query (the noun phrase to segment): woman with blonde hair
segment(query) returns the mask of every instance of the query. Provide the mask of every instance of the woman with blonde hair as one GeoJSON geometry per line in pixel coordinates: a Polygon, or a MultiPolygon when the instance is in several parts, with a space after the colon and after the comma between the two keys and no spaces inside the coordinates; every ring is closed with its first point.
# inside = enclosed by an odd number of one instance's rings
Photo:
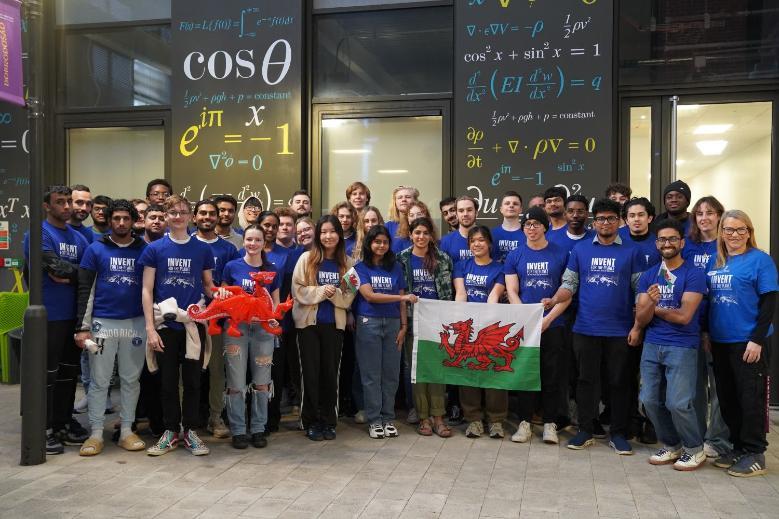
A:
{"type": "Polygon", "coordinates": [[[396,253],[411,245],[408,236],[409,219],[407,215],[408,211],[412,204],[418,200],[419,196],[419,192],[416,188],[404,186],[398,186],[393,190],[390,202],[388,214],[389,219],[385,225],[391,234],[393,251],[396,253]]]}
{"type": "Polygon", "coordinates": [[[352,256],[356,260],[362,260],[362,244],[365,236],[370,228],[376,225],[385,225],[384,219],[379,209],[374,206],[366,206],[363,212],[358,218],[358,222],[356,228],[356,238],[352,256]]]}
{"type": "Polygon", "coordinates": [[[776,265],[771,257],[757,247],[752,221],[744,211],[728,210],[723,213],[719,226],[716,264],[707,274],[709,293],[709,331],[717,389],[722,415],[729,429],[733,450],[716,458],[715,466],[728,469],[728,475],[744,478],[767,473],[764,453],[767,447],[766,426],[768,364],[765,351],[773,331],[772,321],[779,284],[776,265]]]}

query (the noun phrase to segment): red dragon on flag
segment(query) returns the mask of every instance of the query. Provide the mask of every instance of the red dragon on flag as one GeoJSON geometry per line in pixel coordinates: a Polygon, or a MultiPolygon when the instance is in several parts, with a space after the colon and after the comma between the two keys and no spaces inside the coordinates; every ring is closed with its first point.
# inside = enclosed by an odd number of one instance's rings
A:
{"type": "Polygon", "coordinates": [[[450,360],[444,360],[443,365],[449,367],[456,367],[484,371],[492,367],[493,371],[513,372],[512,363],[515,357],[514,351],[518,349],[524,337],[524,326],[514,336],[508,336],[510,330],[516,323],[501,325],[499,320],[481,329],[476,336],[475,340],[471,340],[473,329],[473,319],[468,319],[463,321],[453,322],[447,325],[442,325],[443,330],[439,333],[441,341],[438,349],[444,349],[450,360]],[[449,343],[450,333],[457,336],[453,343],[449,343]],[[500,366],[497,362],[498,358],[504,361],[500,366]],[[476,362],[466,362],[473,358],[476,362]]]}

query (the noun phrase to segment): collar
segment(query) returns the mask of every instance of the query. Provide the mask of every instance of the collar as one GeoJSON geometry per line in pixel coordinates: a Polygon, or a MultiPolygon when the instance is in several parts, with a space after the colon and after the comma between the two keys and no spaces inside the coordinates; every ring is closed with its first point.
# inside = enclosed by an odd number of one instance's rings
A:
{"type": "MultiPolygon", "coordinates": [[[[613,244],[621,245],[624,243],[623,242],[620,235],[618,233],[613,244]]],[[[592,241],[593,244],[601,244],[599,241],[597,233],[595,233],[595,234],[592,241]]]]}

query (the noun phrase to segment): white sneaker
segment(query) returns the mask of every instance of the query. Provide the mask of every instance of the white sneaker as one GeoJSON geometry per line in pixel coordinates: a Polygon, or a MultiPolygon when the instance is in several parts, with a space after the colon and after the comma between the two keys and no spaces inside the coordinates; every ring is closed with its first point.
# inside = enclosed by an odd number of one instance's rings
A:
{"type": "Polygon", "coordinates": [[[682,449],[674,450],[669,450],[664,447],[661,448],[654,454],[648,460],[650,464],[655,465],[664,465],[668,464],[673,463],[677,460],[682,456],[682,449]]]}
{"type": "Polygon", "coordinates": [[[76,402],[73,408],[73,412],[76,414],[81,414],[87,411],[88,407],[88,403],[87,396],[85,395],[77,402],[76,402]]]}
{"type": "Polygon", "coordinates": [[[470,422],[466,430],[466,437],[471,438],[478,438],[484,433],[484,429],[481,420],[470,422]]]}
{"type": "Polygon", "coordinates": [[[354,422],[357,424],[363,424],[367,423],[367,418],[364,410],[358,410],[358,411],[354,416],[354,422]]]}
{"type": "Polygon", "coordinates": [[[512,435],[511,440],[513,442],[520,443],[524,443],[529,441],[531,436],[531,424],[526,421],[522,421],[519,425],[517,431],[512,435]]]}
{"type": "Polygon", "coordinates": [[[703,451],[705,454],[707,458],[718,458],[720,455],[716,448],[710,443],[709,442],[705,442],[703,451]]]}
{"type": "Polygon", "coordinates": [[[543,442],[549,444],[557,444],[559,443],[557,431],[557,425],[554,423],[545,423],[543,430],[543,442]]]}
{"type": "Polygon", "coordinates": [[[399,435],[398,431],[395,425],[391,422],[383,423],[384,436],[388,438],[394,437],[398,437],[399,435]]]}
{"type": "Polygon", "coordinates": [[[680,471],[693,471],[702,466],[706,460],[706,454],[702,450],[694,454],[692,454],[686,451],[682,453],[681,457],[673,464],[673,469],[680,471]]]}
{"type": "Polygon", "coordinates": [[[378,423],[374,423],[369,426],[369,434],[372,439],[383,439],[385,436],[385,432],[382,424],[378,423]]]}
{"type": "Polygon", "coordinates": [[[415,408],[412,408],[408,413],[406,422],[409,424],[418,424],[420,421],[420,419],[417,412],[415,408]]]}

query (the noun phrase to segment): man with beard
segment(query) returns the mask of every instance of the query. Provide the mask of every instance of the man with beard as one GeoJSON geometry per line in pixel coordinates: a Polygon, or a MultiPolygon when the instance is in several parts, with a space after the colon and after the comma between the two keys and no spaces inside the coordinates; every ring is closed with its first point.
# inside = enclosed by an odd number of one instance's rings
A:
{"type": "Polygon", "coordinates": [[[165,217],[165,209],[160,205],[153,204],[148,207],[144,221],[144,230],[143,239],[148,244],[163,237],[167,229],[165,217]]]}
{"type": "Polygon", "coordinates": [[[145,219],[146,211],[148,210],[149,204],[146,200],[140,199],[134,199],[130,201],[138,213],[138,219],[134,222],[133,227],[133,232],[135,236],[142,236],[144,232],[145,228],[145,219]]]}
{"type": "MultiPolygon", "coordinates": [[[[66,186],[52,186],[44,193],[43,206],[46,217],[42,225],[42,259],[43,266],[42,289],[43,303],[47,311],[47,387],[46,454],[62,454],[64,450],[63,443],[69,445],[80,445],[90,434],[73,418],[71,413],[75,395],[81,350],[76,346],[73,336],[76,314],[76,294],[78,279],[78,266],[89,244],[83,236],[67,225],[72,213],[72,190],[66,186]]],[[[29,263],[29,232],[24,237],[25,260],[29,263]]]]}
{"type": "Polygon", "coordinates": [[[565,205],[565,216],[567,225],[561,228],[547,233],[547,240],[560,246],[569,254],[575,245],[586,240],[594,236],[594,231],[586,229],[588,214],[588,201],[583,195],[572,195],[567,198],[565,205]]]}
{"type": "Polygon", "coordinates": [[[544,199],[545,208],[551,224],[548,233],[565,227],[566,221],[564,214],[565,200],[568,195],[565,189],[561,187],[551,187],[546,190],[543,195],[544,199]]]}
{"type": "Polygon", "coordinates": [[[90,228],[93,234],[93,241],[99,239],[110,231],[109,227],[109,223],[105,215],[105,210],[112,202],[112,198],[102,195],[98,195],[93,199],[91,214],[93,224],[90,228]]]}
{"type": "Polygon", "coordinates": [[[673,464],[675,470],[691,471],[703,465],[706,459],[703,436],[700,429],[694,405],[698,365],[698,348],[700,341],[699,306],[707,290],[705,273],[690,262],[685,262],[680,253],[685,243],[682,225],[677,220],[665,219],[657,225],[656,245],[662,256],[660,268],[653,267],[643,275],[638,287],[638,299],[634,324],[628,338],[629,345],[636,347],[642,343],[642,328],[646,327],[641,360],[641,374],[642,384],[640,398],[663,446],[649,458],[649,463],[655,465],[673,464]]]}
{"type": "Polygon", "coordinates": [[[75,339],[79,347],[85,348],[87,340],[95,340],[96,350],[86,349],[91,375],[90,389],[88,394],[91,435],[80,448],[80,456],[93,456],[102,452],[106,404],[114,363],[118,361],[118,372],[121,383],[121,425],[118,445],[130,452],[145,449],[145,444],[132,430],[140,388],[139,379],[145,360],[145,335],[141,299],[141,268],[135,263],[146,245],[142,239],[133,236],[132,229],[139,214],[128,200],[116,200],[105,211],[112,231],[90,245],[81,262],[79,272],[78,307],[76,322],[75,339]]]}
{"type": "Polygon", "coordinates": [[[658,220],[669,218],[679,221],[683,225],[684,231],[684,236],[688,236],[691,224],[690,214],[687,210],[691,203],[691,191],[688,185],[680,179],[666,186],[663,192],[663,200],[666,211],[658,216],[658,220]]]}
{"type": "Polygon", "coordinates": [[[304,217],[311,217],[311,198],[307,191],[303,190],[299,190],[294,192],[291,200],[290,207],[296,214],[297,218],[304,217]]]}
{"type": "MultiPolygon", "coordinates": [[[[220,286],[222,282],[222,273],[226,264],[230,261],[239,257],[238,250],[233,244],[219,237],[215,231],[218,215],[217,206],[213,200],[200,200],[195,206],[193,217],[197,230],[194,236],[200,241],[206,243],[211,247],[214,259],[213,280],[214,286],[220,286]]],[[[225,376],[223,354],[223,339],[221,334],[211,336],[212,353],[208,368],[209,376],[209,415],[207,430],[216,438],[225,438],[229,436],[229,430],[221,417],[224,406],[225,376]]]]}
{"type": "Polygon", "coordinates": [[[73,205],[70,219],[68,223],[71,227],[77,231],[90,243],[93,241],[94,235],[91,229],[82,223],[90,216],[93,204],[89,187],[79,184],[71,186],[73,201],[73,205]]]}
{"type": "Polygon", "coordinates": [[[440,201],[439,206],[442,217],[448,226],[450,231],[456,230],[458,226],[456,206],[456,197],[446,197],[440,201]]]}
{"type": "Polygon", "coordinates": [[[237,200],[230,195],[219,195],[213,199],[218,211],[217,223],[215,231],[217,235],[236,246],[236,250],[243,247],[243,239],[241,235],[237,233],[233,226],[237,211],[238,205],[237,200]]]}
{"type": "Polygon", "coordinates": [[[660,262],[661,257],[655,242],[655,233],[650,230],[650,225],[655,216],[655,209],[652,203],[644,197],[631,199],[622,206],[622,216],[627,225],[619,229],[619,234],[624,240],[628,240],[632,242],[642,251],[642,255],[645,259],[645,263],[647,268],[660,262]]]}
{"type": "Polygon", "coordinates": [[[470,249],[467,238],[469,230],[475,225],[477,210],[477,203],[475,199],[466,195],[456,199],[455,206],[457,215],[458,227],[441,239],[440,250],[448,254],[452,260],[453,266],[459,262],[471,258],[473,254],[470,249]]]}

